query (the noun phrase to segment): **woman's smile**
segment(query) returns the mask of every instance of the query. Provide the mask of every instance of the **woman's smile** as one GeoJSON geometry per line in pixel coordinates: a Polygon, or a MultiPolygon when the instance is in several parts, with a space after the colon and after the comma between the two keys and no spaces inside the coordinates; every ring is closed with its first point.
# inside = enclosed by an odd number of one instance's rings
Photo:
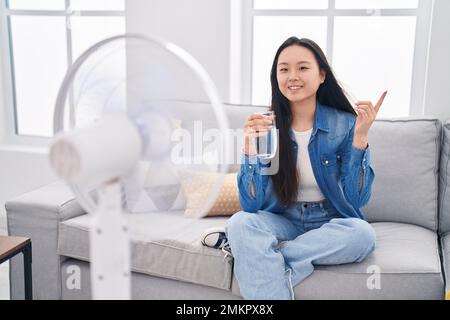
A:
{"type": "Polygon", "coordinates": [[[292,93],[296,93],[300,91],[302,88],[303,90],[303,86],[297,85],[291,85],[293,86],[288,86],[288,90],[292,93]]]}

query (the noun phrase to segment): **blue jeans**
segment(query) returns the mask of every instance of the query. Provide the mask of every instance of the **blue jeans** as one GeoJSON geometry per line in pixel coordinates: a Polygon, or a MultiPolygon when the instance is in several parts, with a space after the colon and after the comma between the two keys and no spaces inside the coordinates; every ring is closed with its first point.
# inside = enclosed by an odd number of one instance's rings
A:
{"type": "Polygon", "coordinates": [[[234,259],[234,273],[238,282],[241,294],[246,299],[294,299],[294,293],[293,288],[312,273],[315,265],[330,265],[361,262],[374,251],[376,239],[375,231],[369,223],[359,218],[342,218],[326,199],[324,202],[297,202],[293,208],[283,213],[273,213],[261,210],[256,213],[250,213],[242,211],[236,213],[228,220],[225,230],[234,259]]]}

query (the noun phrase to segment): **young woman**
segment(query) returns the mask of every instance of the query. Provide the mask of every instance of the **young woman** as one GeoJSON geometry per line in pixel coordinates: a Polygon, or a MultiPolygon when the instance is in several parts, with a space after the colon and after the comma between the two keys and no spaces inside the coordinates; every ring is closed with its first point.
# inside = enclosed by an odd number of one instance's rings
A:
{"type": "Polygon", "coordinates": [[[324,54],[318,45],[311,40],[291,37],[282,44],[276,53],[271,70],[272,102],[271,108],[274,112],[279,136],[278,171],[274,174],[263,174],[263,169],[271,165],[256,159],[252,143],[254,134],[263,134],[269,129],[270,117],[257,114],[251,115],[245,123],[246,136],[243,159],[238,177],[239,194],[243,211],[234,214],[229,220],[225,228],[225,233],[234,258],[234,271],[243,297],[247,299],[294,299],[293,288],[312,273],[315,265],[327,265],[360,262],[374,251],[376,239],[375,232],[360,210],[369,200],[374,176],[370,163],[370,152],[366,137],[387,92],[383,94],[374,107],[370,101],[357,101],[355,111],[335,78],[324,54]]]}

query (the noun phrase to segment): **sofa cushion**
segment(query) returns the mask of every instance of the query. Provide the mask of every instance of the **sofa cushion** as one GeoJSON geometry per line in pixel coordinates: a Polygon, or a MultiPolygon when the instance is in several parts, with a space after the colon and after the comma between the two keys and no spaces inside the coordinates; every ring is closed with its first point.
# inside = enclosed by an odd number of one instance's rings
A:
{"type": "MultiPolygon", "coordinates": [[[[132,243],[131,250],[131,266],[133,271],[165,278],[200,284],[223,289],[231,289],[232,263],[228,256],[224,261],[224,254],[219,250],[206,247],[201,245],[200,238],[204,230],[211,227],[223,225],[228,217],[209,217],[201,219],[185,218],[182,211],[171,211],[167,213],[156,212],[141,214],[130,214],[126,215],[132,243]]],[[[58,254],[69,257],[89,261],[89,232],[92,222],[92,215],[84,215],[62,222],[60,226],[58,241],[58,254]]]]}
{"type": "Polygon", "coordinates": [[[440,205],[439,230],[440,234],[450,233],[450,119],[444,124],[443,133],[443,138],[441,150],[440,175],[439,185],[440,191],[440,205]]]}
{"type": "Polygon", "coordinates": [[[372,196],[368,204],[362,210],[369,222],[400,222],[418,225],[434,231],[438,230],[438,181],[441,128],[441,121],[434,119],[409,119],[376,120],[370,131],[368,139],[371,150],[372,165],[375,172],[375,179],[372,189],[372,196]]]}
{"type": "MultiPolygon", "coordinates": [[[[313,274],[297,285],[294,289],[296,299],[431,299],[444,299],[444,283],[441,271],[437,234],[425,228],[413,225],[398,223],[372,223],[377,235],[376,249],[367,259],[360,263],[324,266],[316,266],[313,274]],[[379,282],[377,282],[377,272],[379,275],[379,282]]],[[[232,292],[240,295],[237,280],[233,279],[232,292]]]]}

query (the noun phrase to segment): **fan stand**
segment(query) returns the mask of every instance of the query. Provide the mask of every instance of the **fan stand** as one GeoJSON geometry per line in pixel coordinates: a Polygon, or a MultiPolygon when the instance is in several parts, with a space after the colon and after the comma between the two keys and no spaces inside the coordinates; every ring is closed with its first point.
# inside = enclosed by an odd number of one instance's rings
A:
{"type": "Polygon", "coordinates": [[[102,186],[99,190],[101,194],[97,209],[93,215],[93,222],[90,234],[91,279],[93,299],[98,300],[129,300],[131,297],[131,287],[130,280],[131,276],[130,263],[130,247],[129,234],[126,220],[121,205],[121,187],[119,182],[116,178],[115,180],[102,186]]]}

